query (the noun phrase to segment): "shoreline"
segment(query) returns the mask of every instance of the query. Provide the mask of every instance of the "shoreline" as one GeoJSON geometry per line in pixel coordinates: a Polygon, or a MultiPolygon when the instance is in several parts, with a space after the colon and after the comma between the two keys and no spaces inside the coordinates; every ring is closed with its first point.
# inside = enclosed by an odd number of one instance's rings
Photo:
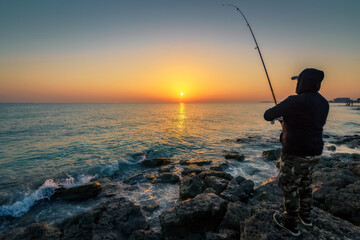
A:
{"type": "MultiPolygon", "coordinates": [[[[235,178],[226,172],[228,161],[244,161],[240,153],[228,152],[224,160],[217,162],[195,159],[175,161],[168,159],[145,159],[141,163],[145,170],[141,173],[131,177],[120,183],[108,178],[93,179],[88,183],[54,194],[49,201],[86,201],[99,200],[98,205],[53,225],[46,223],[33,223],[0,233],[0,239],[20,239],[25,236],[38,236],[44,239],[104,239],[182,239],[186,237],[190,239],[240,239],[264,239],[269,238],[286,239],[290,236],[283,230],[277,228],[272,222],[272,213],[281,208],[281,190],[277,187],[276,178],[271,179],[261,186],[254,188],[254,183],[242,177],[235,178]],[[170,191],[178,198],[171,205],[150,200],[146,204],[135,202],[127,194],[134,191],[147,191],[139,187],[141,183],[161,186],[163,195],[170,191]]],[[[352,239],[360,238],[360,207],[357,200],[360,196],[360,153],[334,153],[327,156],[323,156],[313,174],[314,200],[314,229],[301,227],[303,239],[333,238],[338,239],[345,237],[352,239]]],[[[354,135],[333,140],[332,144],[345,145],[358,148],[360,136],[354,135]]],[[[263,151],[263,157],[270,161],[275,161],[279,155],[279,150],[263,151]]]]}

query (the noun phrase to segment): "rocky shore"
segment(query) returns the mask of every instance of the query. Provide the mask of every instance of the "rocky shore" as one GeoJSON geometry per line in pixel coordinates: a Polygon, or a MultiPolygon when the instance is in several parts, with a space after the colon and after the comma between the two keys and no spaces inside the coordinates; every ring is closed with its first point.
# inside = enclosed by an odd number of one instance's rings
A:
{"type": "MultiPolygon", "coordinates": [[[[292,239],[286,231],[278,228],[272,219],[273,211],[280,211],[282,191],[278,188],[276,178],[270,179],[258,188],[254,188],[254,182],[239,176],[235,178],[226,172],[228,161],[244,161],[245,157],[239,153],[227,152],[224,156],[224,160],[215,163],[211,161],[194,159],[178,161],[172,161],[168,159],[147,159],[140,163],[146,170],[142,173],[136,175],[121,182],[116,182],[111,179],[95,179],[88,184],[82,185],[72,189],[58,189],[51,199],[61,198],[66,201],[85,201],[91,198],[99,198],[103,199],[100,204],[91,209],[53,225],[40,222],[17,228],[4,233],[0,235],[0,240],[25,239],[138,239],[158,240],[197,239],[215,240],[228,239],[292,239]],[[158,217],[157,226],[149,223],[147,216],[153,212],[158,211],[159,207],[156,202],[143,205],[138,204],[118,193],[122,190],[136,188],[139,182],[150,182],[154,184],[166,184],[179,187],[178,200],[174,206],[161,212],[158,217]]],[[[313,228],[301,226],[301,236],[295,239],[360,239],[360,154],[333,153],[328,157],[323,157],[317,166],[313,176],[314,198],[314,207],[313,211],[314,223],[313,228]]],[[[274,161],[279,158],[279,149],[263,152],[264,161],[274,161]]],[[[347,138],[352,147],[359,147],[359,139],[357,135],[347,138]]],[[[344,140],[335,144],[348,144],[344,140]]]]}

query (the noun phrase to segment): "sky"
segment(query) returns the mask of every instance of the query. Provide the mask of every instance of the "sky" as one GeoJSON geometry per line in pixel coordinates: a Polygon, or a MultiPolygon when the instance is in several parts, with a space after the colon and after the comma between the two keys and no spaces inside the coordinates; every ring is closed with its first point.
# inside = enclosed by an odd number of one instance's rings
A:
{"type": "Polygon", "coordinates": [[[220,6],[224,3],[236,4],[244,13],[253,29],[264,58],[276,96],[279,101],[294,93],[296,82],[290,80],[291,76],[298,75],[304,68],[311,67],[321,69],[326,73],[320,92],[329,100],[338,97],[360,98],[360,0],[305,0],[299,1],[277,0],[110,0],[103,1],[85,0],[34,0],[30,1],[0,0],[0,102],[248,102],[271,101],[272,97],[260,59],[250,32],[240,14],[233,8],[220,6]]]}

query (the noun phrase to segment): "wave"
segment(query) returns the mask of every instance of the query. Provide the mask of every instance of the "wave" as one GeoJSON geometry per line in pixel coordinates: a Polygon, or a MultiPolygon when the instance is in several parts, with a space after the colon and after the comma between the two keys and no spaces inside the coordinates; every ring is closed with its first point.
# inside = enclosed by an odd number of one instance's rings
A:
{"type": "Polygon", "coordinates": [[[44,182],[40,187],[33,192],[27,195],[20,200],[14,203],[0,206],[0,216],[5,216],[20,217],[29,211],[31,207],[35,205],[37,201],[46,199],[50,199],[53,194],[54,194],[56,189],[60,187],[71,188],[83,184],[90,182],[95,176],[80,175],[77,180],[70,176],[60,183],[56,183],[53,179],[49,179],[44,182]]]}

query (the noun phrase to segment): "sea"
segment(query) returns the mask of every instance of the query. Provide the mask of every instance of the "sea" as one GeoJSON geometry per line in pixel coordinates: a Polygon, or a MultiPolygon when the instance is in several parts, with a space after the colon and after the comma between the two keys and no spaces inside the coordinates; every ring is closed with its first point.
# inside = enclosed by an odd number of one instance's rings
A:
{"type": "MultiPolygon", "coordinates": [[[[38,221],[43,221],[53,224],[65,218],[86,210],[99,203],[99,198],[81,203],[74,203],[59,201],[47,201],[59,186],[68,188],[88,182],[96,178],[109,178],[120,183],[126,179],[145,170],[139,162],[148,158],[169,158],[173,160],[206,159],[217,161],[224,160],[224,154],[229,151],[235,151],[245,155],[244,162],[230,161],[227,172],[235,176],[240,175],[253,181],[256,188],[279,173],[273,161],[266,161],[262,156],[262,151],[280,148],[279,137],[282,128],[279,123],[271,124],[263,119],[263,112],[274,105],[270,103],[106,103],[0,103],[0,231],[38,221]]],[[[326,137],[324,155],[332,154],[327,148],[332,137],[359,134],[360,130],[359,106],[352,107],[331,103],[328,120],[324,130],[326,137]]],[[[157,201],[161,206],[160,211],[169,207],[176,203],[178,194],[178,186],[169,184],[156,185],[148,184],[138,186],[138,190],[128,191],[124,189],[122,193],[136,202],[157,201]]],[[[355,152],[360,153],[359,149],[352,149],[345,146],[337,146],[336,152],[355,152]]],[[[152,219],[157,216],[147,216],[152,219]]]]}

